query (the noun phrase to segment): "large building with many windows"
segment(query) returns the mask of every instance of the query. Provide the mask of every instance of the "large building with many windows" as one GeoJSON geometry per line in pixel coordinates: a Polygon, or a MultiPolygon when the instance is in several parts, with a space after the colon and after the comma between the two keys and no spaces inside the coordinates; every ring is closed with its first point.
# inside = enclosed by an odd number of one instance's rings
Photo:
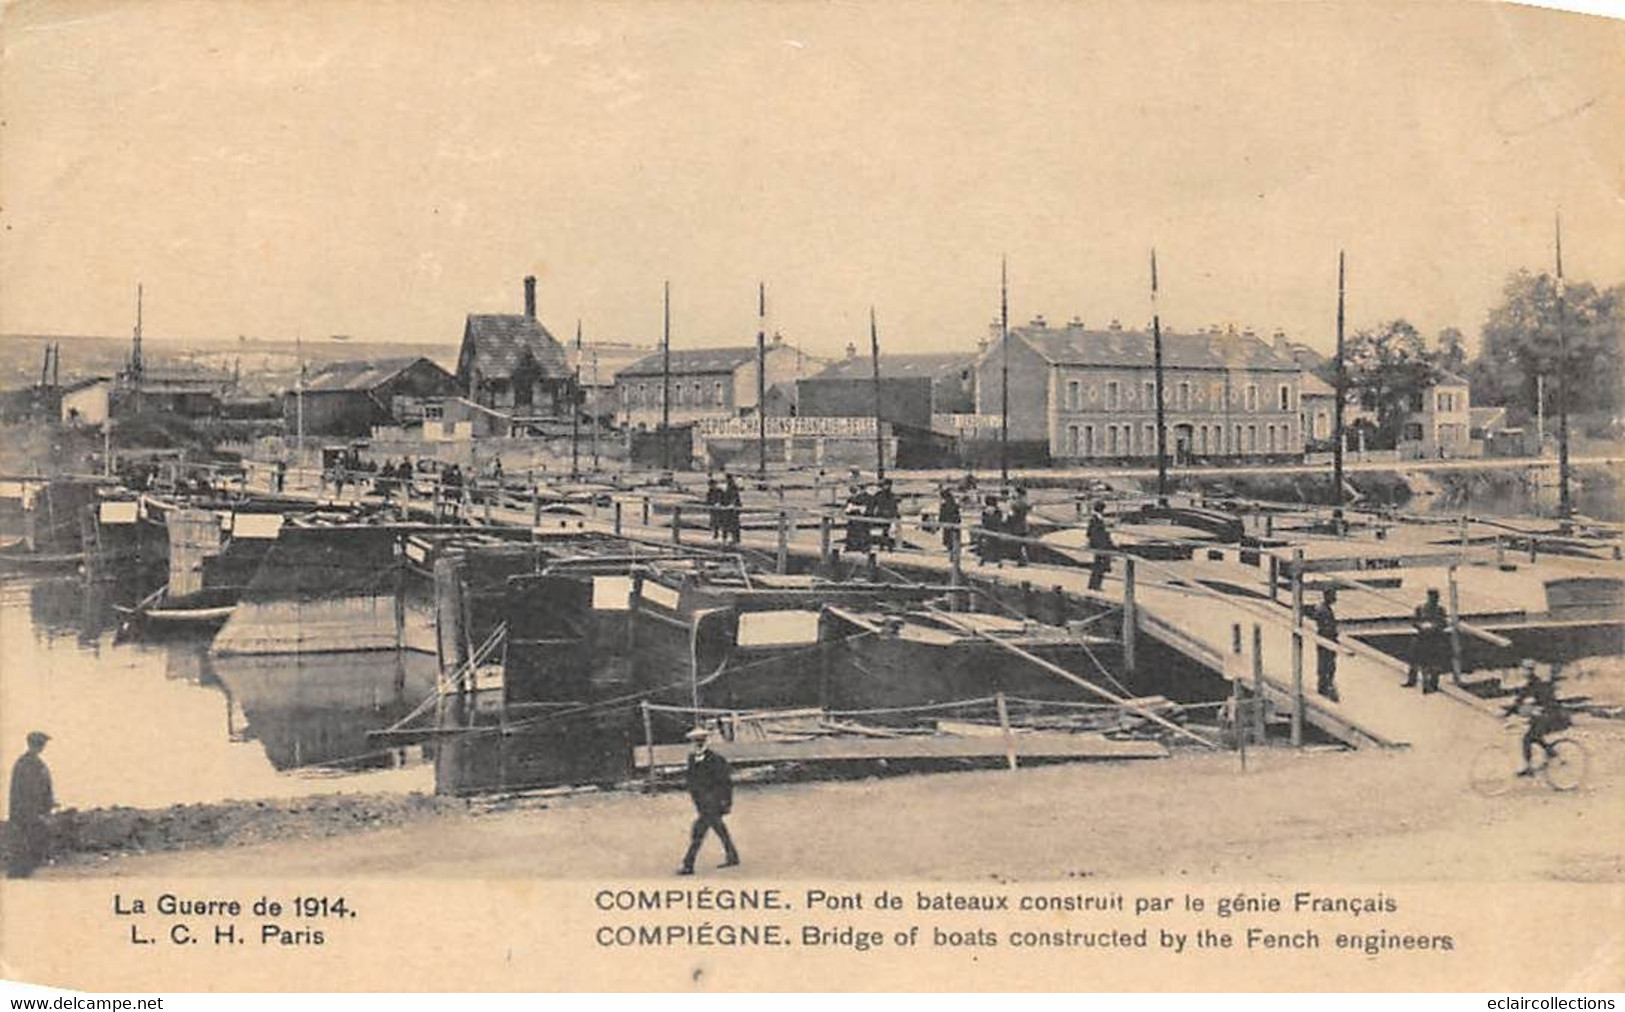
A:
{"type": "MultiPolygon", "coordinates": [[[[1012,442],[1045,443],[1052,459],[1084,461],[1123,461],[1156,457],[1155,378],[1152,335],[1113,324],[1105,330],[1089,330],[1078,321],[1052,328],[1040,316],[1027,326],[1011,328],[1008,352],[996,336],[976,361],[976,413],[994,417],[1004,409],[1004,369],[1009,371],[1009,437],[1012,442]]],[[[1244,458],[1283,458],[1301,456],[1304,445],[1299,401],[1302,372],[1294,358],[1248,332],[1213,331],[1193,334],[1164,333],[1164,403],[1168,453],[1179,462],[1244,458]]]]}
{"type": "MultiPolygon", "coordinates": [[[[757,350],[754,344],[725,347],[672,349],[668,357],[657,351],[618,372],[614,381],[618,424],[631,429],[657,429],[669,410],[670,424],[679,425],[705,420],[754,416],[758,409],[757,350]]],[[[788,405],[775,406],[775,401],[793,399],[796,381],[820,371],[826,363],[810,356],[775,334],[763,349],[769,414],[791,414],[788,405]]]]}

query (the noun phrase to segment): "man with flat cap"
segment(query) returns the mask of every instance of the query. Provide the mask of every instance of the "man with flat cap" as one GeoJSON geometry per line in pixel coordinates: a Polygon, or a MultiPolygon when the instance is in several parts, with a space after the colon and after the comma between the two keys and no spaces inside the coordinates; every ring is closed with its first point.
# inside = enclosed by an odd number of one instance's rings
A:
{"type": "Polygon", "coordinates": [[[14,878],[26,878],[47,859],[49,847],[49,829],[45,818],[56,807],[50,773],[40,755],[50,737],[43,732],[34,730],[27,735],[27,751],[14,763],[10,783],[8,824],[10,837],[7,876],[14,878]]]}
{"type": "Polygon", "coordinates": [[[686,785],[697,813],[691,832],[691,841],[677,875],[693,875],[694,863],[707,831],[714,831],[724,847],[725,859],[718,867],[730,867],[740,864],[739,856],[723,819],[732,809],[732,782],[731,767],[726,759],[709,748],[709,732],[703,728],[694,728],[686,736],[694,745],[687,763],[686,785]]]}

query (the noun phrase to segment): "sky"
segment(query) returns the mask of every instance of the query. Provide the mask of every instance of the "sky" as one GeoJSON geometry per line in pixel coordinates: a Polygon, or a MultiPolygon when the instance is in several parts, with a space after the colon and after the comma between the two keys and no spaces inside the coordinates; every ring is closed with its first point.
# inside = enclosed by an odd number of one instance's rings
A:
{"type": "Polygon", "coordinates": [[[753,340],[758,281],[767,283],[771,327],[816,354],[865,341],[871,304],[887,351],[972,350],[998,312],[1000,259],[1009,258],[1011,320],[1149,323],[1148,252],[1157,248],[1164,327],[1179,331],[1224,323],[1332,346],[1337,251],[1347,250],[1350,330],[1405,316],[1428,334],[1460,326],[1471,346],[1509,271],[1550,269],[1554,213],[1562,211],[1568,277],[1625,283],[1625,22],[1493,4],[1164,2],[578,3],[54,0],[11,4],[0,16],[0,333],[128,334],[143,283],[146,333],[158,337],[327,337],[457,344],[467,312],[519,312],[524,274],[538,275],[542,319],[556,335],[653,342],[660,336],[662,282],[672,283],[673,348],[753,340]]]}

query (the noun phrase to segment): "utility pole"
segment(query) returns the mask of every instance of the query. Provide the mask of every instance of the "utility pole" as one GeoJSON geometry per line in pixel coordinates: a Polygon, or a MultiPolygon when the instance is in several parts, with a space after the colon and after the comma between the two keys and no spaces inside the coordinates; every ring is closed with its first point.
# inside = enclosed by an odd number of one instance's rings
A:
{"type": "Polygon", "coordinates": [[[1556,309],[1559,352],[1558,373],[1559,451],[1559,519],[1565,521],[1573,514],[1570,485],[1568,406],[1568,376],[1569,372],[1568,347],[1565,325],[1565,288],[1562,262],[1561,223],[1559,214],[1555,219],[1556,309]]]}
{"type": "Polygon", "coordinates": [[[572,481],[579,481],[579,416],[584,398],[580,398],[581,388],[581,361],[583,352],[582,323],[578,317],[576,335],[576,348],[574,376],[574,385],[571,398],[571,460],[572,464],[571,473],[572,481]]]}
{"type": "Polygon", "coordinates": [[[766,453],[766,385],[765,376],[766,356],[765,333],[766,318],[765,299],[765,282],[759,282],[759,298],[758,313],[759,327],[757,337],[757,373],[758,455],[759,461],[758,476],[764,482],[767,474],[766,453]]]}
{"type": "Polygon", "coordinates": [[[882,429],[882,399],[879,344],[875,310],[871,305],[871,356],[874,402],[875,441],[877,473],[878,479],[883,480],[885,475],[884,447],[882,429]]]}
{"type": "Polygon", "coordinates": [[[1158,277],[1154,247],[1151,251],[1151,296],[1153,312],[1153,338],[1155,414],[1158,474],[1157,491],[1159,505],[1167,505],[1167,461],[1163,348],[1157,299],[1158,291],[1158,277]]]}
{"type": "Polygon", "coordinates": [[[1338,260],[1338,295],[1336,321],[1334,424],[1334,460],[1332,505],[1337,508],[1342,507],[1344,492],[1344,444],[1345,440],[1344,419],[1346,392],[1345,347],[1344,339],[1345,321],[1345,253],[1340,250],[1338,260]]]}
{"type": "Polygon", "coordinates": [[[1007,257],[1001,257],[1001,406],[1000,451],[1001,487],[1007,488],[1009,484],[1008,424],[1009,416],[1009,338],[1007,257]]]}
{"type": "Polygon", "coordinates": [[[670,300],[670,285],[669,280],[664,283],[662,357],[662,417],[660,429],[660,454],[662,470],[670,469],[669,450],[670,396],[670,337],[671,323],[670,300]]]}

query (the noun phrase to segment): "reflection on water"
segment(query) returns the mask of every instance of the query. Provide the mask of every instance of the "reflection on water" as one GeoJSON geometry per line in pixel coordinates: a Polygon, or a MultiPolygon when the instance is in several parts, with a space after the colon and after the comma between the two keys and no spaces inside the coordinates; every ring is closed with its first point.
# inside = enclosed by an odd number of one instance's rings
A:
{"type": "MultiPolygon", "coordinates": [[[[174,636],[155,642],[117,642],[115,603],[130,603],[140,598],[140,588],[90,584],[71,578],[0,581],[0,754],[9,766],[31,728],[53,735],[46,752],[63,806],[84,808],[113,805],[152,807],[176,803],[359,790],[432,790],[432,774],[413,749],[407,767],[353,773],[342,766],[395,767],[403,756],[370,748],[365,731],[386,726],[422,697],[425,678],[387,675],[387,686],[377,690],[378,673],[312,657],[298,666],[261,670],[246,698],[235,698],[209,658],[207,637],[174,636]]],[[[0,804],[4,803],[9,778],[0,777],[0,804]]]]}
{"type": "MultiPolygon", "coordinates": [[[[1526,475],[1520,480],[1475,481],[1476,475],[1468,474],[1460,484],[1420,498],[1429,513],[1466,513],[1507,518],[1555,517],[1558,511],[1559,491],[1554,475],[1543,476],[1539,484],[1526,475]]],[[[1577,479],[1570,489],[1575,511],[1580,515],[1607,521],[1625,520],[1625,508],[1616,486],[1598,481],[1583,482],[1577,479]]]]}

